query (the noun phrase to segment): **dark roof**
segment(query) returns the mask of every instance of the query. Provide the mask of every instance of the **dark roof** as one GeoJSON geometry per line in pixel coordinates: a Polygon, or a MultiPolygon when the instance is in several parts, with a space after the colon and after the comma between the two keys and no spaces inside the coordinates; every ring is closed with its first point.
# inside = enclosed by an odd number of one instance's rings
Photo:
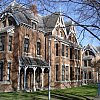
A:
{"type": "Polygon", "coordinates": [[[84,49],[85,50],[90,50],[95,54],[99,53],[98,49],[94,46],[92,44],[88,44],[84,49]]]}
{"type": "Polygon", "coordinates": [[[54,28],[56,24],[58,18],[60,14],[59,12],[54,12],[56,13],[53,13],[50,15],[43,17],[44,27],[46,32],[51,32],[54,28]]]}
{"type": "Polygon", "coordinates": [[[99,46],[97,47],[96,47],[100,54],[100,46],[99,46]]]}
{"type": "Polygon", "coordinates": [[[28,8],[27,8],[24,6],[20,4],[15,1],[13,1],[4,11],[4,12],[8,12],[12,14],[15,20],[19,23],[32,24],[30,23],[29,23],[29,19],[33,19],[34,21],[38,21],[37,20],[34,15],[32,11],[28,8]]]}
{"type": "Polygon", "coordinates": [[[35,66],[40,67],[46,67],[50,65],[44,60],[38,58],[34,58],[22,56],[20,58],[21,65],[24,66],[31,66],[35,67],[33,66],[37,67],[35,66]]]}

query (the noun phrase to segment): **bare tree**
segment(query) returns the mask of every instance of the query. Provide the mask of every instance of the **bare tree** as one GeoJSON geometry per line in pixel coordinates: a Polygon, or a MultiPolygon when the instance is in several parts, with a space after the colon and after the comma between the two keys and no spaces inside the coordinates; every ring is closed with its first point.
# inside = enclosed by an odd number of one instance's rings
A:
{"type": "MultiPolygon", "coordinates": [[[[80,35],[83,35],[82,41],[84,38],[86,33],[85,31],[87,31],[88,32],[100,42],[100,34],[99,36],[100,32],[100,0],[16,0],[16,1],[20,3],[24,6],[28,6],[28,7],[35,3],[36,4],[38,8],[38,12],[45,15],[51,13],[55,12],[60,11],[64,17],[70,19],[74,22],[75,22],[75,25],[78,26],[82,27],[82,30],[84,30],[84,32],[80,33],[80,35]]],[[[0,0],[0,9],[1,11],[6,8],[7,4],[8,6],[10,2],[15,1],[13,0],[0,0]]]]}

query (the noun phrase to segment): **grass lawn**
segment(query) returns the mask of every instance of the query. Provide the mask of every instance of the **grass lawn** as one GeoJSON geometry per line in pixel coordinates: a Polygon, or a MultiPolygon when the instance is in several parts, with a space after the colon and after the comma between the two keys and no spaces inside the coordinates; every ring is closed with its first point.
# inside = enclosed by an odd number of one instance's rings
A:
{"type": "MultiPolygon", "coordinates": [[[[95,85],[85,85],[85,86],[70,88],[65,89],[61,89],[51,90],[51,98],[52,96],[51,100],[86,100],[86,97],[95,97],[97,94],[97,86],[95,85]]],[[[47,95],[48,97],[48,92],[46,91],[37,91],[39,92],[28,93],[24,92],[20,92],[6,93],[0,93],[0,100],[46,100],[48,99],[47,95]]]]}

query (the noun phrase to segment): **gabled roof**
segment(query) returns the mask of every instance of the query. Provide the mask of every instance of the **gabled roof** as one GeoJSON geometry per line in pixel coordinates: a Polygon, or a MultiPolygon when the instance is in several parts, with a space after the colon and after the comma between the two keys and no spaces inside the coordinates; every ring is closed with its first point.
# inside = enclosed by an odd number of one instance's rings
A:
{"type": "Polygon", "coordinates": [[[100,54],[100,46],[99,46],[97,47],[96,47],[100,54]]]}
{"type": "Polygon", "coordinates": [[[92,44],[88,44],[84,49],[84,52],[86,50],[90,50],[95,54],[99,53],[98,49],[94,46],[92,44]]]}
{"type": "Polygon", "coordinates": [[[11,2],[13,3],[10,3],[4,11],[3,13],[7,13],[5,12],[9,13],[13,14],[12,15],[18,23],[22,23],[29,24],[29,19],[34,19],[32,20],[37,21],[32,11],[28,8],[27,8],[24,6],[20,4],[15,1],[11,2]]]}
{"type": "Polygon", "coordinates": [[[66,32],[67,30],[67,35],[69,35],[71,24],[72,26],[72,21],[67,21],[69,22],[65,22],[66,32]]]}
{"type": "Polygon", "coordinates": [[[53,13],[50,15],[43,17],[44,27],[46,32],[51,32],[54,28],[56,24],[58,18],[60,14],[59,12],[54,12],[56,13],[53,13]]]}

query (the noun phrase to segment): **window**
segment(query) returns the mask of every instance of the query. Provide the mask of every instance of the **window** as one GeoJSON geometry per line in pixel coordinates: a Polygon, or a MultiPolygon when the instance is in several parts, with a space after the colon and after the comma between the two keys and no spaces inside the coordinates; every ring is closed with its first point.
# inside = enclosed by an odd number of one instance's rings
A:
{"type": "Polygon", "coordinates": [[[68,57],[68,47],[66,45],[66,57],[68,57]]]}
{"type": "Polygon", "coordinates": [[[76,66],[75,68],[75,80],[77,80],[77,76],[78,72],[77,70],[78,70],[76,66]]]}
{"type": "Polygon", "coordinates": [[[80,50],[78,50],[78,60],[80,60],[80,50]]]}
{"type": "Polygon", "coordinates": [[[0,81],[3,81],[3,63],[4,62],[0,61],[0,81]]]}
{"type": "Polygon", "coordinates": [[[80,68],[78,68],[78,74],[77,72],[78,76],[78,80],[80,80],[80,68]]]}
{"type": "Polygon", "coordinates": [[[32,27],[35,31],[36,27],[36,23],[32,22],[32,27]]]}
{"type": "Polygon", "coordinates": [[[10,72],[11,66],[11,62],[8,62],[8,66],[7,73],[7,80],[10,81],[10,72]]]}
{"type": "Polygon", "coordinates": [[[88,66],[91,66],[91,60],[88,60],[88,66]]]}
{"type": "Polygon", "coordinates": [[[87,67],[87,60],[84,60],[84,66],[87,67]]]}
{"type": "Polygon", "coordinates": [[[74,58],[73,57],[73,52],[71,47],[70,49],[70,59],[74,58]]]}
{"type": "Polygon", "coordinates": [[[41,44],[39,40],[37,43],[37,55],[41,55],[41,44]]]}
{"type": "Polygon", "coordinates": [[[68,80],[68,66],[66,66],[66,80],[68,80]]]}
{"type": "Polygon", "coordinates": [[[58,81],[58,65],[56,65],[56,81],[58,81]]]}
{"type": "Polygon", "coordinates": [[[91,76],[91,72],[89,72],[89,79],[93,78],[91,76]]]}
{"type": "Polygon", "coordinates": [[[24,43],[24,52],[27,52],[28,54],[29,44],[29,39],[27,38],[25,38],[24,43]]]}
{"type": "Polygon", "coordinates": [[[58,56],[58,43],[56,43],[56,56],[58,56]]]}
{"type": "Polygon", "coordinates": [[[74,50],[75,54],[75,59],[77,59],[77,49],[74,50]]]}
{"type": "Polygon", "coordinates": [[[87,72],[84,72],[84,79],[87,79],[87,72]]]}
{"type": "Polygon", "coordinates": [[[9,40],[8,49],[10,51],[12,51],[12,36],[9,36],[9,40]]]}
{"type": "Polygon", "coordinates": [[[0,39],[0,51],[4,51],[5,40],[5,36],[2,36],[1,34],[0,39]]]}
{"type": "Polygon", "coordinates": [[[64,44],[62,44],[62,56],[64,56],[64,44]]]}
{"type": "Polygon", "coordinates": [[[86,49],[85,54],[87,57],[88,55],[88,51],[86,49]]]}
{"type": "Polygon", "coordinates": [[[62,65],[62,81],[66,80],[65,79],[65,67],[66,66],[62,65]]]}

